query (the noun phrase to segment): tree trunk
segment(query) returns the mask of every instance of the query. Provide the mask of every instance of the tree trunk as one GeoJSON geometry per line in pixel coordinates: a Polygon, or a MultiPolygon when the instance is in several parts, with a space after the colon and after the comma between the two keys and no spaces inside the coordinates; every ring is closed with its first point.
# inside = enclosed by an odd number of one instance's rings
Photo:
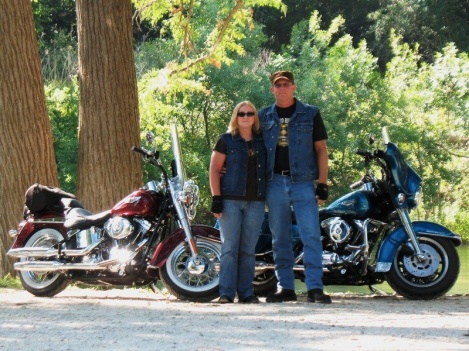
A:
{"type": "Polygon", "coordinates": [[[58,176],[54,153],[52,132],[46,106],[41,65],[39,56],[32,11],[31,0],[0,0],[0,129],[1,133],[0,142],[0,277],[13,272],[11,260],[5,258],[5,254],[12,242],[7,233],[9,229],[15,228],[21,219],[24,202],[24,192],[33,183],[40,183],[53,186],[58,186],[58,176]]]}
{"type": "Polygon", "coordinates": [[[79,131],[79,163],[77,189],[78,197],[88,209],[95,212],[107,209],[142,183],[142,162],[140,157],[131,151],[131,147],[140,145],[138,102],[136,76],[134,64],[132,38],[132,9],[130,0],[77,0],[77,16],[79,59],[80,114],[79,131]]]}

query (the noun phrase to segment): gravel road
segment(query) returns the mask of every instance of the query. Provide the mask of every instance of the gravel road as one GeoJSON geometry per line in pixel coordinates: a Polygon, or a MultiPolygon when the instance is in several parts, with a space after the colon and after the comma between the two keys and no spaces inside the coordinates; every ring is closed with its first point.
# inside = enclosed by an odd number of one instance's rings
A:
{"type": "Polygon", "coordinates": [[[53,298],[37,298],[22,290],[0,289],[0,350],[68,351],[99,350],[125,351],[166,350],[197,351],[255,350],[375,350],[469,350],[469,295],[447,296],[433,301],[412,301],[392,296],[355,295],[333,294],[332,305],[309,304],[302,296],[299,301],[280,304],[261,303],[256,305],[237,304],[197,303],[179,301],[164,294],[157,294],[145,289],[133,289],[100,291],[75,288],[67,289],[53,298]]]}

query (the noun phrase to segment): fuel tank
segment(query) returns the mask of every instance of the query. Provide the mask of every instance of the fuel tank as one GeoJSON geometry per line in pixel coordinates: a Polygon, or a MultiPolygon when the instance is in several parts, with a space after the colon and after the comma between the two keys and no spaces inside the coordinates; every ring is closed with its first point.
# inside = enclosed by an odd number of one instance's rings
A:
{"type": "Polygon", "coordinates": [[[357,218],[363,218],[371,216],[374,207],[372,202],[373,196],[370,192],[359,190],[345,195],[338,199],[333,202],[323,210],[326,214],[336,216],[345,216],[357,218]]]}
{"type": "Polygon", "coordinates": [[[156,192],[143,189],[140,189],[133,192],[127,196],[115,205],[111,210],[112,216],[137,216],[142,217],[153,216],[158,213],[163,205],[164,201],[164,195],[156,192]]]}

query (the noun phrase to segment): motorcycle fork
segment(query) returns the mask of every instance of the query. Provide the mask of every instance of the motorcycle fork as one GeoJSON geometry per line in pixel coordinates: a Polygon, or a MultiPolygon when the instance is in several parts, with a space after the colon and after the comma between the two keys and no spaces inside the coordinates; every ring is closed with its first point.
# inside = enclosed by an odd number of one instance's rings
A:
{"type": "Polygon", "coordinates": [[[176,194],[178,193],[175,188],[174,184],[171,182],[169,182],[173,203],[175,210],[176,210],[180,225],[184,231],[186,237],[186,241],[188,244],[191,254],[193,260],[198,260],[198,251],[195,239],[192,233],[190,226],[190,222],[187,211],[183,206],[185,206],[181,202],[176,194]]]}
{"type": "Polygon", "coordinates": [[[407,209],[405,208],[398,208],[396,210],[398,214],[405,231],[410,239],[414,250],[416,255],[419,262],[423,262],[425,260],[425,256],[423,254],[417,239],[417,236],[413,228],[409,213],[407,209]]]}

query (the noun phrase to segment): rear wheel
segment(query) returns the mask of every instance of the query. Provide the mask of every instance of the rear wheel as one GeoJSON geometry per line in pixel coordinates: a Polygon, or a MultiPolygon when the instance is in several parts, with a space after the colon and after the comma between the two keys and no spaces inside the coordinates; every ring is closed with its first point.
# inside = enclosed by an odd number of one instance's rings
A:
{"type": "Polygon", "coordinates": [[[399,294],[408,299],[420,299],[427,300],[437,298],[449,291],[456,281],[458,277],[460,265],[459,257],[455,247],[451,241],[447,239],[436,237],[428,237],[422,236],[418,238],[422,252],[424,256],[424,261],[419,261],[414,253],[409,256],[405,254],[409,251],[403,244],[397,251],[392,265],[390,270],[386,275],[386,279],[389,285],[399,294]]]}
{"type": "MultiPolygon", "coordinates": [[[[23,271],[19,271],[19,277],[24,288],[33,295],[41,297],[51,297],[61,292],[68,286],[69,282],[62,274],[55,272],[43,272],[23,271]]],[[[47,228],[38,231],[31,236],[26,242],[25,247],[47,248],[51,248],[64,239],[62,235],[58,230],[47,228]]],[[[22,258],[21,261],[32,261],[32,258],[22,258]]],[[[44,258],[40,258],[40,260],[44,260],[44,258]]]]}
{"type": "Polygon", "coordinates": [[[221,244],[210,241],[202,238],[198,238],[196,243],[198,252],[198,257],[194,260],[186,243],[182,242],[171,252],[165,264],[161,269],[161,279],[167,290],[173,295],[179,299],[197,302],[208,302],[219,296],[219,273],[221,250],[221,244]]]}

